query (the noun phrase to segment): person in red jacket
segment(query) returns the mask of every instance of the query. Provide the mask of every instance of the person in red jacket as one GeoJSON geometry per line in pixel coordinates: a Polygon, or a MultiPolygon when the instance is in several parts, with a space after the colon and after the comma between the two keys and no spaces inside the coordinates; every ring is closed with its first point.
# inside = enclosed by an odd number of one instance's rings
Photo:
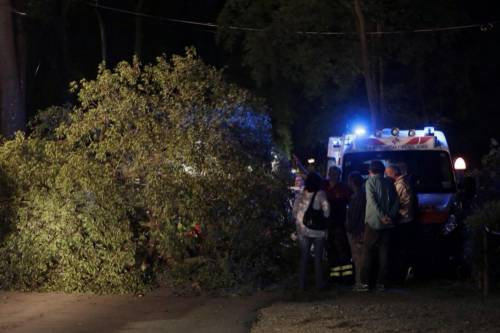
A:
{"type": "Polygon", "coordinates": [[[324,188],[330,207],[330,219],[327,244],[327,252],[330,269],[330,277],[334,278],[350,277],[353,273],[351,261],[350,248],[345,227],[347,205],[352,194],[349,188],[340,181],[341,171],[337,166],[331,166],[328,171],[328,179],[324,188]]]}

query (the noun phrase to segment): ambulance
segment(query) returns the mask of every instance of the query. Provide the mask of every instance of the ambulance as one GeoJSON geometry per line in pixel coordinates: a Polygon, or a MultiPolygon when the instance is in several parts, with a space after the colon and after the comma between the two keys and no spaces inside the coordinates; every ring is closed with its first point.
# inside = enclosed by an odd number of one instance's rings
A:
{"type": "MultiPolygon", "coordinates": [[[[353,171],[358,171],[367,178],[370,162],[374,160],[380,160],[387,166],[392,164],[403,166],[406,170],[417,193],[419,206],[417,217],[420,233],[416,235],[423,253],[424,260],[433,266],[445,264],[440,260],[456,260],[459,253],[457,235],[457,213],[459,206],[457,199],[457,183],[449,148],[445,135],[442,131],[438,131],[433,127],[426,127],[422,129],[401,130],[397,128],[389,128],[377,131],[372,135],[367,134],[363,128],[356,129],[353,133],[345,134],[339,137],[330,137],[328,144],[328,167],[335,165],[342,169],[342,179],[346,184],[348,174],[353,171]]],[[[462,159],[457,159],[455,164],[461,173],[465,167],[462,159]]]]}

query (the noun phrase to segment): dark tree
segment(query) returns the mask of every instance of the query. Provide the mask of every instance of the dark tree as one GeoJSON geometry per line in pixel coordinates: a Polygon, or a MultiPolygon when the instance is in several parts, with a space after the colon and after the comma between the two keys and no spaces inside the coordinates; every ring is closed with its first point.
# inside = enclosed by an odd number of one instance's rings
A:
{"type": "Polygon", "coordinates": [[[8,137],[12,137],[16,131],[25,129],[26,118],[24,105],[21,74],[18,53],[16,49],[16,45],[14,23],[12,16],[13,15],[11,0],[0,0],[0,76],[1,116],[1,131],[4,136],[8,137]]]}

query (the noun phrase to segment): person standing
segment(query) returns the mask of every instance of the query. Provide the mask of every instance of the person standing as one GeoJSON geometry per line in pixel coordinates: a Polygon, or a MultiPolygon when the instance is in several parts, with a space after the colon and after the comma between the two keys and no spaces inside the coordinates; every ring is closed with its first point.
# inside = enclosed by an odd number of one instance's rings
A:
{"type": "Polygon", "coordinates": [[[355,273],[355,290],[361,288],[361,279],[362,257],[363,242],[365,223],[366,195],[363,185],[363,179],[360,173],[355,170],[348,175],[348,185],[353,193],[349,202],[347,210],[346,229],[351,251],[352,260],[354,265],[355,273]]]}
{"type": "Polygon", "coordinates": [[[319,210],[323,215],[318,217],[327,222],[330,212],[330,207],[325,192],[321,190],[322,178],[319,174],[312,172],[307,175],[304,189],[297,197],[294,203],[293,212],[293,217],[295,221],[300,249],[299,278],[299,288],[304,291],[306,284],[306,274],[311,248],[314,244],[314,259],[316,288],[322,290],[325,286],[323,268],[323,255],[327,233],[327,224],[320,227],[314,226],[309,224],[309,220],[318,218],[317,214],[319,210]]]}
{"type": "Polygon", "coordinates": [[[328,179],[324,188],[331,208],[330,221],[328,233],[327,253],[330,270],[330,277],[334,278],[351,277],[353,273],[352,269],[350,250],[345,227],[347,205],[351,196],[351,192],[348,187],[340,182],[341,170],[335,166],[331,166],[328,171],[328,179]]]}
{"type": "Polygon", "coordinates": [[[412,278],[413,274],[414,264],[415,238],[417,231],[415,220],[416,200],[416,196],[408,178],[407,174],[402,174],[400,167],[396,165],[392,165],[387,168],[386,173],[387,177],[393,180],[399,200],[399,212],[396,225],[394,232],[394,242],[396,257],[396,278],[399,280],[412,278]]]}
{"type": "Polygon", "coordinates": [[[361,277],[362,285],[358,291],[369,291],[370,276],[377,258],[378,260],[378,273],[376,289],[384,292],[387,279],[388,267],[388,258],[391,229],[394,228],[394,222],[397,216],[399,208],[399,203],[395,189],[392,181],[384,177],[385,165],[380,161],[376,160],[371,162],[369,169],[369,177],[365,184],[366,195],[365,228],[363,250],[363,264],[361,277]]]}

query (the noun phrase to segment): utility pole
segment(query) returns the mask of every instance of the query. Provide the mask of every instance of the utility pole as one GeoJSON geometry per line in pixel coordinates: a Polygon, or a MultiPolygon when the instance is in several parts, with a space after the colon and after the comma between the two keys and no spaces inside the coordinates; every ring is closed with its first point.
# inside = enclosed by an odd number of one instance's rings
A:
{"type": "Polygon", "coordinates": [[[101,47],[101,63],[102,61],[105,65],[106,64],[107,56],[107,45],[106,32],[104,22],[101,14],[98,7],[97,6],[99,5],[98,0],[96,0],[96,6],[95,11],[97,18],[100,35],[101,47]]]}
{"type": "Polygon", "coordinates": [[[362,62],[363,74],[365,81],[370,112],[372,129],[376,130],[378,113],[377,106],[377,95],[376,90],[370,68],[369,54],[368,49],[368,44],[366,34],[365,20],[362,8],[362,0],[354,0],[354,12],[357,24],[358,33],[360,41],[362,62]]]}

